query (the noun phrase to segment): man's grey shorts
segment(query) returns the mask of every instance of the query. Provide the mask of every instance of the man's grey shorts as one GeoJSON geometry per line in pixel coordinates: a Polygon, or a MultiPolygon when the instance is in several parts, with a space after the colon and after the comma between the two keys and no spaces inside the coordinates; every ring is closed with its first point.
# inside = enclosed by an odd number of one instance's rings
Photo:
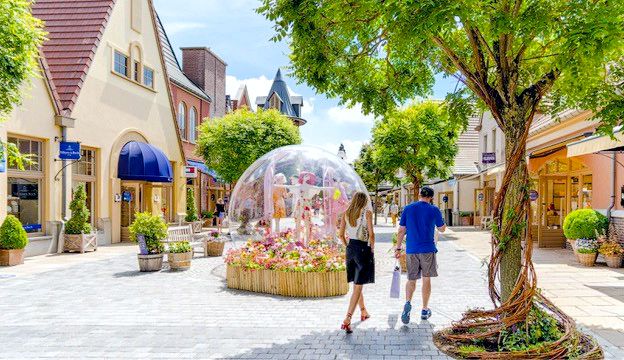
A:
{"type": "Polygon", "coordinates": [[[438,277],[437,270],[436,253],[432,252],[431,253],[411,254],[406,254],[406,261],[408,276],[408,280],[416,280],[422,277],[438,277]]]}

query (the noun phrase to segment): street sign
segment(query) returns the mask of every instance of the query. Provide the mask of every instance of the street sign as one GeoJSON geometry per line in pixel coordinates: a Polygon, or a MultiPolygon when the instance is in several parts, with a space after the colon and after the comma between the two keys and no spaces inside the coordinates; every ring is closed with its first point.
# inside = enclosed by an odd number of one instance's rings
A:
{"type": "Polygon", "coordinates": [[[539,193],[535,190],[530,190],[529,196],[531,201],[536,201],[539,197],[539,193]]]}
{"type": "Polygon", "coordinates": [[[444,195],[442,199],[444,203],[448,203],[449,199],[450,198],[446,195],[444,195]]]}
{"type": "Polygon", "coordinates": [[[479,193],[478,195],[478,199],[479,201],[483,201],[484,199],[484,195],[483,193],[479,193]]]}
{"type": "Polygon", "coordinates": [[[59,158],[62,160],[80,160],[81,156],[81,147],[79,142],[71,142],[61,141],[59,145],[59,158]]]}
{"type": "Polygon", "coordinates": [[[492,164],[496,163],[496,153],[494,152],[486,152],[482,153],[482,163],[485,164],[492,164]]]}
{"type": "Polygon", "coordinates": [[[124,191],[122,194],[122,200],[125,202],[131,202],[132,200],[132,193],[128,191],[124,191]]]}
{"type": "Polygon", "coordinates": [[[197,167],[191,166],[185,166],[184,173],[185,177],[188,178],[197,178],[197,167]]]}

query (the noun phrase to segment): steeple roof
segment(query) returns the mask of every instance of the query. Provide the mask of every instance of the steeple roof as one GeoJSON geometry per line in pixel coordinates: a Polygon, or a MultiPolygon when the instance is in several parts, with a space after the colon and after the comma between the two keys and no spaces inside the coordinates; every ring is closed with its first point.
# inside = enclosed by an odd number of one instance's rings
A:
{"type": "Polygon", "coordinates": [[[270,107],[270,101],[274,93],[278,95],[281,101],[281,105],[280,112],[287,116],[294,117],[298,117],[292,106],[288,89],[286,84],[282,77],[279,67],[274,79],[273,83],[267,97],[265,101],[264,108],[267,109],[270,107]]]}

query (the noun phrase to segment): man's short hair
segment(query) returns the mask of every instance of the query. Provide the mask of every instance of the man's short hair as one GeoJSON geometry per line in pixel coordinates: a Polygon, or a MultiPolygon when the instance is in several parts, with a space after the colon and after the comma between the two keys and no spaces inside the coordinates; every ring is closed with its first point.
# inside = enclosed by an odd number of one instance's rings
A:
{"type": "Polygon", "coordinates": [[[420,191],[420,196],[423,198],[433,198],[434,194],[434,190],[432,188],[428,187],[422,187],[420,191]]]}

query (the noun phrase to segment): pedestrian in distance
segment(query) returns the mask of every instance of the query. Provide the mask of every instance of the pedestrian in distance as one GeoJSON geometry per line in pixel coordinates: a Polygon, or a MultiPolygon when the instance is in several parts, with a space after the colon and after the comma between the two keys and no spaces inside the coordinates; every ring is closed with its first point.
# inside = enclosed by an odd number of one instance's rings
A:
{"type": "Polygon", "coordinates": [[[393,227],[396,227],[397,223],[397,219],[399,212],[399,207],[395,200],[393,201],[391,205],[389,210],[392,221],[393,227]]]}
{"type": "Polygon", "coordinates": [[[346,265],[348,282],[353,282],[352,293],[349,304],[347,314],[340,328],[348,334],[352,333],[351,320],[356,307],[359,305],[361,316],[361,321],[367,320],[370,316],[365,307],[363,292],[363,285],[371,283],[374,283],[374,255],[375,237],[373,227],[373,215],[371,210],[367,208],[368,202],[368,196],[363,192],[356,192],[353,197],[346,211],[343,215],[339,231],[339,236],[346,248],[346,265]]]}
{"type": "Polygon", "coordinates": [[[421,320],[428,320],[432,314],[428,305],[431,292],[431,277],[438,277],[436,255],[437,251],[435,233],[436,228],[441,233],[445,231],[446,227],[440,210],[431,203],[435,192],[430,187],[423,187],[420,191],[420,197],[419,201],[411,203],[404,208],[400,220],[395,253],[395,257],[400,258],[403,240],[407,234],[406,245],[406,261],[408,276],[406,287],[406,301],[402,314],[401,319],[404,324],[409,324],[412,307],[411,303],[417,280],[422,279],[422,301],[421,320]]]}
{"type": "Polygon", "coordinates": [[[225,217],[225,206],[224,202],[222,198],[219,198],[216,203],[215,208],[215,212],[216,216],[218,233],[221,233],[222,226],[224,217],[225,217]]]}

